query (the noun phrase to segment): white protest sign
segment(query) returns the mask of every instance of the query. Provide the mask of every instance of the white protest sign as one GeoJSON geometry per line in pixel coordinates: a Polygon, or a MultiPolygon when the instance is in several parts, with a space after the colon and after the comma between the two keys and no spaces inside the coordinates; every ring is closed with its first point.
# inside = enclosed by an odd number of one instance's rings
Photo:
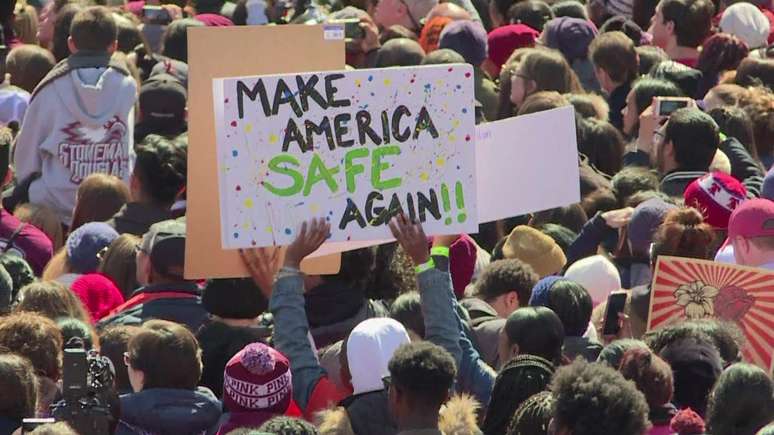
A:
{"type": "Polygon", "coordinates": [[[580,202],[579,171],[574,107],[569,106],[479,125],[476,129],[477,197],[479,223],[483,223],[580,202]]]}
{"type": "Polygon", "coordinates": [[[476,196],[472,67],[467,64],[213,79],[222,241],[224,249],[290,244],[302,222],[316,215],[330,220],[332,231],[330,241],[378,240],[390,237],[386,222],[400,211],[422,223],[427,234],[447,234],[478,231],[476,196]]]}

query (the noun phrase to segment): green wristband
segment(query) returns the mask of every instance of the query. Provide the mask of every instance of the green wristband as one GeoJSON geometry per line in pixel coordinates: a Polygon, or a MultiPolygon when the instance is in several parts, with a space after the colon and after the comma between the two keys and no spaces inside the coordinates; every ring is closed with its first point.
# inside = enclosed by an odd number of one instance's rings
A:
{"type": "Polygon", "coordinates": [[[443,246],[438,246],[436,247],[432,247],[430,251],[432,257],[433,256],[438,256],[449,257],[449,251],[450,251],[449,247],[443,246]]]}

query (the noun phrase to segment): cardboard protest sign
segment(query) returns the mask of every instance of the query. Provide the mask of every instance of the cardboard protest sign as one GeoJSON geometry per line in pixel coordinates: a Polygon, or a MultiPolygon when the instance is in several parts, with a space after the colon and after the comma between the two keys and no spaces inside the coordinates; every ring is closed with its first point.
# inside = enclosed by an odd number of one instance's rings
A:
{"type": "Polygon", "coordinates": [[[747,342],[743,352],[745,360],[768,370],[772,365],[772,354],[774,350],[774,272],[766,270],[702,260],[672,257],[659,257],[652,285],[648,330],[689,319],[716,318],[722,320],[736,322],[744,333],[747,342]]]}
{"type": "MultiPolygon", "coordinates": [[[[345,63],[344,39],[329,37],[322,26],[298,25],[279,26],[243,26],[212,28],[188,28],[189,92],[188,96],[189,136],[187,198],[187,235],[185,269],[186,278],[192,279],[248,276],[248,271],[241,261],[237,251],[223,249],[221,243],[214,120],[212,98],[212,79],[221,77],[331,70],[342,69],[345,63]],[[293,56],[288,55],[287,49],[293,46],[293,56]]],[[[337,273],[340,265],[340,255],[334,255],[304,261],[301,268],[309,273],[337,273]]]]}
{"type": "Polygon", "coordinates": [[[476,195],[472,66],[462,64],[388,69],[308,73],[228,78],[213,81],[213,99],[217,137],[218,172],[222,246],[227,249],[290,244],[302,222],[314,216],[323,216],[332,223],[331,242],[383,239],[391,236],[386,222],[400,211],[422,223],[427,234],[448,234],[478,231],[476,195]]]}
{"type": "Polygon", "coordinates": [[[484,124],[476,127],[477,198],[479,222],[483,223],[576,203],[580,201],[579,173],[575,115],[573,107],[569,106],[484,124]]]}

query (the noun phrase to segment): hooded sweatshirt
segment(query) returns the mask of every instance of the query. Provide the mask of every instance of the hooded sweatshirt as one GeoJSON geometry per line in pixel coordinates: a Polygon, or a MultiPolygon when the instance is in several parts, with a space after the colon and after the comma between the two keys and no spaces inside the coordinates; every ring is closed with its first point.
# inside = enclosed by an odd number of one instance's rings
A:
{"type": "Polygon", "coordinates": [[[354,395],[375,391],[384,390],[383,377],[389,376],[388,364],[393,354],[398,347],[410,341],[408,334],[402,324],[390,318],[372,318],[362,322],[353,329],[347,341],[347,357],[354,395]]]}
{"type": "Polygon", "coordinates": [[[36,173],[41,173],[41,177],[31,183],[29,193],[30,202],[47,206],[56,212],[62,222],[69,226],[79,184],[90,174],[100,172],[115,175],[128,183],[134,162],[133,139],[134,114],[132,109],[136,99],[136,84],[131,77],[112,67],[95,67],[71,68],[62,74],[61,70],[68,67],[69,58],[55,68],[60,75],[41,83],[33,96],[14,149],[14,162],[17,179],[21,181],[36,173]]]}

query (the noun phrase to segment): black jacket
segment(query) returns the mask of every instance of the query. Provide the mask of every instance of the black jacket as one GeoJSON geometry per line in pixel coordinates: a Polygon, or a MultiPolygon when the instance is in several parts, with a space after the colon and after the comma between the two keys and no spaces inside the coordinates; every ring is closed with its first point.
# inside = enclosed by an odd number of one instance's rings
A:
{"type": "Polygon", "coordinates": [[[357,435],[393,435],[398,433],[397,426],[389,412],[388,397],[386,390],[378,390],[380,391],[370,392],[348,397],[340,404],[346,409],[353,431],[357,435]]]}
{"type": "Polygon", "coordinates": [[[173,213],[170,211],[147,205],[142,203],[132,202],[125,205],[106,223],[112,227],[120,234],[132,234],[140,237],[147,232],[151,225],[156,223],[174,218],[173,213]]]}

